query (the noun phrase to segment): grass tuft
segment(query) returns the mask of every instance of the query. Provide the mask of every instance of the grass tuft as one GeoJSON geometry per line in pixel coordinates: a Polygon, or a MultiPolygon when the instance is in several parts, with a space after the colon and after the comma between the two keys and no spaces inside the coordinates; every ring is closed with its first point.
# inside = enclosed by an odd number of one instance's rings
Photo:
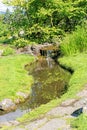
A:
{"type": "Polygon", "coordinates": [[[61,52],[63,55],[70,56],[74,54],[77,54],[81,52],[85,52],[83,51],[87,52],[87,28],[85,27],[77,27],[77,29],[71,34],[66,35],[66,36],[60,46],[61,52]]]}

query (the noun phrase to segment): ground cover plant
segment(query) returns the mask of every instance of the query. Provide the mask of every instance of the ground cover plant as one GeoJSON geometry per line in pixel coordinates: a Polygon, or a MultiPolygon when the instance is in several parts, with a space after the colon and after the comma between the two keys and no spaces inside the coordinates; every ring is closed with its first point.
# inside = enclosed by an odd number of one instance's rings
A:
{"type": "Polygon", "coordinates": [[[29,93],[29,91],[30,87],[33,82],[33,80],[32,76],[29,76],[27,72],[24,68],[24,65],[28,63],[33,62],[34,58],[30,56],[26,55],[14,55],[16,56],[11,56],[1,57],[0,60],[0,101],[4,99],[5,98],[10,98],[14,99],[17,98],[16,95],[17,92],[19,91],[27,93],[29,93]]]}

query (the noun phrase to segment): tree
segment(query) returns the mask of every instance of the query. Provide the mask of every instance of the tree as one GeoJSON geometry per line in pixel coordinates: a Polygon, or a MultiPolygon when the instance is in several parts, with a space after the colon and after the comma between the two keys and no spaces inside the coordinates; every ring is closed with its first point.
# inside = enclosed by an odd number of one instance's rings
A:
{"type": "Polygon", "coordinates": [[[80,0],[10,0],[6,0],[4,1],[11,5],[12,5],[15,7],[13,19],[13,25],[17,27],[17,28],[21,28],[21,27],[25,29],[26,35],[29,40],[38,42],[39,43],[47,42],[52,42],[52,38],[56,36],[61,36],[65,33],[63,32],[70,32],[75,29],[76,26],[81,24],[83,21],[87,16],[87,10],[86,8],[87,4],[87,0],[86,1],[84,0],[78,1],[80,0]]]}

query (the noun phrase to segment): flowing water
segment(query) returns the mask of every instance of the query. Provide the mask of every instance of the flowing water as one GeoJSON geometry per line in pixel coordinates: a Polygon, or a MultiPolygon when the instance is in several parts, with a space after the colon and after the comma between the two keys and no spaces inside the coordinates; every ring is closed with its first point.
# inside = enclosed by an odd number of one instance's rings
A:
{"type": "Polygon", "coordinates": [[[41,105],[41,104],[45,104],[51,100],[56,98],[60,98],[62,94],[64,94],[67,90],[68,89],[67,86],[68,83],[70,78],[70,73],[61,68],[60,66],[49,57],[45,58],[39,58],[41,59],[37,62],[36,62],[30,66],[26,66],[27,71],[28,69],[29,75],[32,75],[34,79],[34,83],[31,89],[31,93],[29,99],[24,103],[19,106],[15,111],[7,113],[8,114],[5,114],[1,112],[0,115],[0,122],[2,122],[14,120],[18,117],[22,116],[23,114],[29,112],[31,108],[32,109],[41,105]]]}

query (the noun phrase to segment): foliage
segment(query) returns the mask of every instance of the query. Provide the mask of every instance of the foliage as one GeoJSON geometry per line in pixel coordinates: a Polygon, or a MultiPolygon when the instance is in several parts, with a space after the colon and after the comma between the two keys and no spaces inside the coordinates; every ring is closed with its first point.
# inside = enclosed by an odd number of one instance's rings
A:
{"type": "Polygon", "coordinates": [[[6,23],[5,25],[1,20],[0,23],[0,37],[5,36],[7,36],[9,33],[6,23]]]}
{"type": "Polygon", "coordinates": [[[7,47],[6,50],[5,48],[2,55],[5,56],[13,54],[15,54],[14,48],[13,50],[11,47],[7,47]]]}
{"type": "Polygon", "coordinates": [[[25,38],[21,38],[19,39],[18,39],[14,41],[14,45],[18,48],[20,48],[24,47],[29,44],[29,41],[24,39],[25,38]]]}
{"type": "Polygon", "coordinates": [[[77,53],[86,51],[85,52],[87,51],[87,28],[86,27],[82,27],[78,26],[76,30],[71,34],[68,34],[64,39],[61,45],[60,44],[61,53],[65,55],[71,55],[77,53]]]}
{"type": "Polygon", "coordinates": [[[52,40],[55,36],[56,34],[56,36],[59,35],[63,35],[63,31],[60,29],[58,29],[54,27],[50,28],[48,27],[44,27],[44,28],[40,26],[37,24],[34,25],[34,26],[28,29],[27,34],[27,35],[29,39],[30,40],[34,42],[35,41],[37,43],[43,43],[49,41],[47,42],[52,42],[52,40]]]}
{"type": "Polygon", "coordinates": [[[13,99],[18,98],[16,94],[18,91],[25,92],[29,93],[29,90],[31,85],[33,81],[33,79],[31,75],[30,77],[24,69],[24,65],[30,62],[30,63],[34,61],[34,58],[30,56],[26,55],[16,55],[14,56],[10,56],[2,57],[0,60],[0,101],[6,98],[9,98],[13,99]]]}
{"type": "Polygon", "coordinates": [[[57,36],[58,35],[62,36],[64,33],[62,32],[70,32],[75,29],[76,26],[81,24],[87,16],[87,8],[86,10],[87,1],[83,0],[79,1],[80,0],[75,1],[77,0],[48,0],[44,1],[40,0],[28,0],[30,1],[22,0],[10,0],[12,1],[6,0],[2,0],[9,4],[14,6],[14,14],[13,12],[10,16],[10,21],[11,26],[10,30],[15,31],[19,29],[19,28],[23,28],[24,29],[26,33],[26,38],[27,36],[29,40],[34,41],[38,43],[48,42],[52,42],[52,38],[57,36]]]}

